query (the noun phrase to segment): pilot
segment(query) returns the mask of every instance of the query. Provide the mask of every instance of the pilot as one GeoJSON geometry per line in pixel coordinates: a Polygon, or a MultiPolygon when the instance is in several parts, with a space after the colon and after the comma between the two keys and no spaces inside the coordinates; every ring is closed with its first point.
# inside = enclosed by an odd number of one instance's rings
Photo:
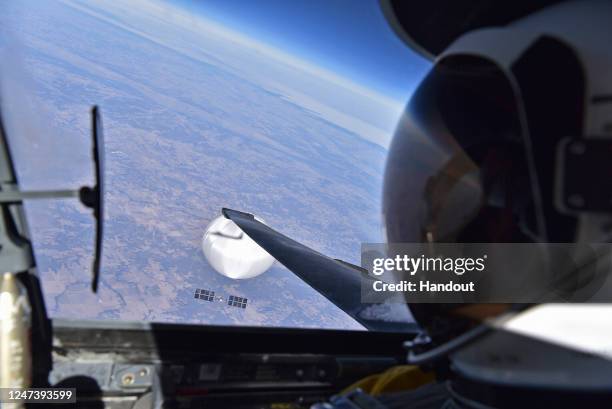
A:
{"type": "MultiPolygon", "coordinates": [[[[578,259],[583,244],[611,242],[612,226],[612,2],[583,1],[479,2],[429,1],[419,5],[393,0],[382,0],[383,9],[395,32],[417,51],[433,60],[433,66],[407,104],[389,149],[383,192],[383,210],[387,243],[426,243],[434,247],[440,243],[531,243],[529,256],[520,261],[536,280],[553,280],[567,259],[578,259]],[[546,243],[572,243],[562,253],[546,243]]],[[[436,382],[403,393],[356,397],[355,390],[335,398],[336,404],[356,405],[368,401],[371,407],[448,408],[609,407],[612,400],[612,363],[593,354],[583,354],[492,326],[490,318],[527,314],[534,306],[505,303],[469,304],[409,303],[411,310],[424,332],[409,344],[408,363],[426,371],[434,371],[436,382]]],[[[583,269],[581,265],[569,272],[582,279],[565,281],[556,294],[562,300],[611,302],[612,294],[607,278],[610,269],[583,269]]],[[[586,315],[584,321],[609,328],[612,322],[594,322],[586,315]]],[[[508,254],[505,262],[513,262],[516,255],[508,254]]],[[[580,309],[579,304],[567,304],[573,309],[580,309]]]]}

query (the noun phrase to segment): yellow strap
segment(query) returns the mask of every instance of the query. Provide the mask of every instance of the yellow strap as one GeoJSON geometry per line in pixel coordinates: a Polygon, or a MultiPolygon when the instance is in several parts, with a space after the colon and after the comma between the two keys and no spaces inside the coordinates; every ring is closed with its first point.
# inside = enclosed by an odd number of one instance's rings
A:
{"type": "Polygon", "coordinates": [[[390,368],[384,372],[378,374],[374,374],[360,380],[345,389],[342,394],[358,388],[369,394],[374,396],[382,394],[411,390],[435,380],[434,372],[423,372],[418,366],[404,365],[390,368]]]}

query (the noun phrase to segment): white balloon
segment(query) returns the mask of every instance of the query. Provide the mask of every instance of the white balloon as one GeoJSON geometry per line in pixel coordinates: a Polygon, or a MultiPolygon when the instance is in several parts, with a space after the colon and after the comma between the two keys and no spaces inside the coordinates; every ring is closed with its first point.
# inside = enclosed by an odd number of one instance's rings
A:
{"type": "MultiPolygon", "coordinates": [[[[220,274],[233,279],[245,279],[255,277],[263,273],[271,267],[275,259],[247,235],[231,220],[220,215],[212,221],[206,229],[202,239],[202,250],[210,265],[220,274]]],[[[255,218],[259,221],[263,223],[261,219],[255,218]]]]}

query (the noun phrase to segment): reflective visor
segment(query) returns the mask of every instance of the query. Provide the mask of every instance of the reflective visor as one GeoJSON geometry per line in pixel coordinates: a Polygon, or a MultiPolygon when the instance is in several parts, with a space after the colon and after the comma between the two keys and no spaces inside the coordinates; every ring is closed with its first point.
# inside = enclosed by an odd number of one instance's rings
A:
{"type": "Polygon", "coordinates": [[[388,243],[413,242],[529,242],[540,233],[536,222],[533,185],[516,97],[509,79],[493,62],[480,57],[465,55],[452,55],[439,61],[414,94],[402,117],[391,145],[387,161],[383,198],[383,208],[388,243]]]}

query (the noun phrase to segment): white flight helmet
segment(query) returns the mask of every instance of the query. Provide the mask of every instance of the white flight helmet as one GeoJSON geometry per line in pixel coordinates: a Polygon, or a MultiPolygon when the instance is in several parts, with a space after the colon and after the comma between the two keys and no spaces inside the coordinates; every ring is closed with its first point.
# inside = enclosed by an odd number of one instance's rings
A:
{"type": "MultiPolygon", "coordinates": [[[[534,249],[543,243],[606,243],[612,240],[612,73],[612,2],[576,1],[572,2],[544,2],[531,11],[517,1],[515,6],[499,5],[500,9],[516,19],[503,19],[496,13],[494,1],[485,12],[493,15],[488,26],[486,17],[478,17],[479,10],[464,13],[465,27],[470,28],[470,19],[479,21],[475,29],[447,35],[447,48],[437,52],[433,67],[417,89],[402,116],[389,150],[383,194],[383,209],[387,242],[393,243],[534,243],[534,249]]],[[[612,286],[607,279],[609,270],[593,269],[572,290],[578,300],[612,301],[612,286]]],[[[542,280],[556,281],[562,254],[544,246],[546,254],[521,261],[521,266],[542,276],[542,280]],[[549,260],[548,268],[542,268],[542,260],[549,260]]],[[[427,43],[427,34],[418,34],[419,28],[412,31],[401,23],[401,2],[385,1],[386,12],[395,28],[421,41],[431,52],[445,42],[427,43]]],[[[455,306],[416,304],[410,306],[418,321],[426,327],[444,310],[455,306]]],[[[570,257],[584,261],[577,246],[570,257]]],[[[508,254],[505,263],[516,262],[516,255],[508,254]]],[[[465,2],[467,8],[479,6],[483,2],[465,2]]],[[[439,7],[432,18],[444,13],[444,7],[439,7]]],[[[452,10],[455,3],[442,2],[452,10]]]]}
{"type": "MultiPolygon", "coordinates": [[[[396,0],[382,0],[384,11],[394,30],[415,50],[433,59],[433,67],[412,96],[399,123],[388,154],[383,195],[383,208],[387,243],[530,243],[547,253],[548,267],[541,270],[541,260],[519,260],[524,268],[553,280],[563,254],[550,250],[546,243],[575,243],[570,258],[580,259],[581,244],[612,242],[612,1],[459,2],[436,0],[417,5],[396,0]]],[[[428,335],[412,361],[422,363],[459,350],[450,360],[463,379],[462,393],[493,406],[526,407],[513,391],[518,384],[535,397],[536,391],[557,391],[562,407],[569,402],[577,403],[586,398],[566,395],[573,381],[576,391],[591,391],[608,402],[612,391],[612,364],[523,342],[502,331],[474,330],[474,322],[507,310],[507,306],[413,303],[408,299],[412,313],[428,335]],[[484,398],[485,384],[490,388],[484,398]]],[[[609,244],[597,256],[605,262],[578,281],[574,290],[590,301],[612,302],[609,244]]],[[[563,308],[565,327],[556,333],[571,332],[579,315],[581,328],[592,322],[602,335],[612,332],[612,321],[595,321],[595,315],[570,313],[584,307],[570,303],[563,308]]],[[[542,306],[538,307],[539,326],[552,333],[563,322],[558,315],[543,313],[542,306]]],[[[598,345],[612,346],[593,331],[576,344],[588,352],[586,337],[598,345]]],[[[516,262],[516,255],[508,254],[505,262],[516,262]]]]}

